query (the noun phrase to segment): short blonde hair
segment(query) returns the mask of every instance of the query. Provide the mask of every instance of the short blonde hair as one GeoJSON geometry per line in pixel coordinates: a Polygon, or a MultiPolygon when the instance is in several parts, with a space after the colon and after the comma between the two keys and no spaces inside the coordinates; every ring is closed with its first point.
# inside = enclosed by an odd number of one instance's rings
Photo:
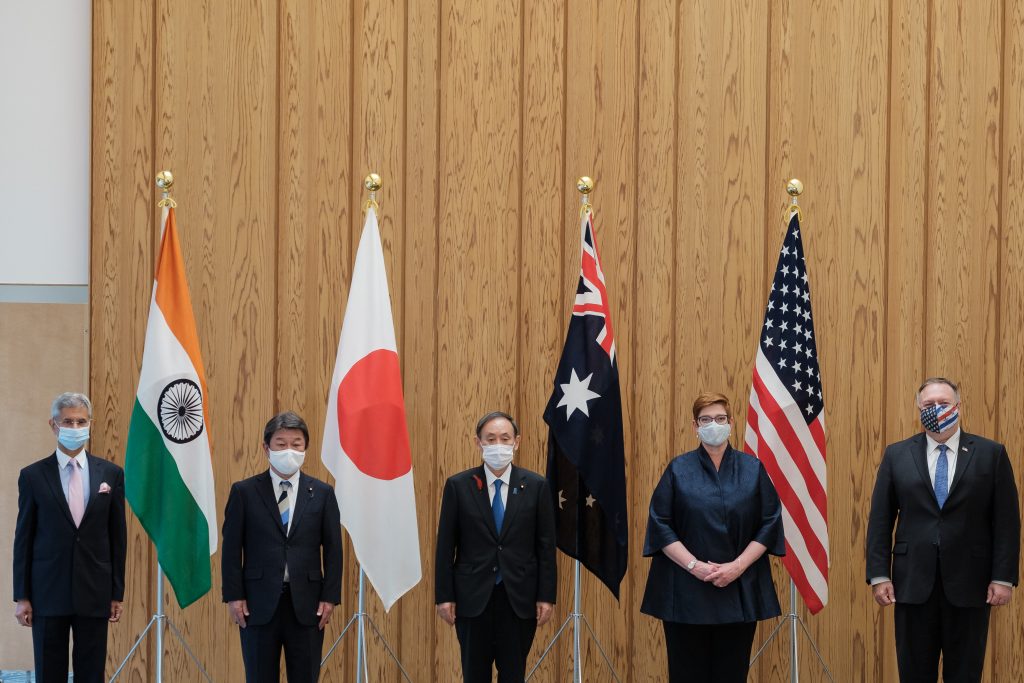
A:
{"type": "Polygon", "coordinates": [[[693,404],[692,413],[695,421],[703,409],[709,406],[719,404],[723,405],[727,416],[731,419],[732,417],[730,402],[727,397],[720,393],[704,392],[699,394],[693,404]]]}

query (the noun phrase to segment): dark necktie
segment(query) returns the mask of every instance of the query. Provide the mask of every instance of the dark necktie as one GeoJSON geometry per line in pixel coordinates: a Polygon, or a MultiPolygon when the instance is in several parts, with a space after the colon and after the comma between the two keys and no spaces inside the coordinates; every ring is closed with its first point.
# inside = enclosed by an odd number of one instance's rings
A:
{"type": "MultiPolygon", "coordinates": [[[[492,503],[492,512],[496,528],[499,534],[502,528],[505,509],[501,494],[501,487],[503,483],[499,478],[494,481],[495,491],[492,503]]],[[[498,571],[495,580],[495,584],[500,583],[502,579],[500,570],[498,571]]]]}

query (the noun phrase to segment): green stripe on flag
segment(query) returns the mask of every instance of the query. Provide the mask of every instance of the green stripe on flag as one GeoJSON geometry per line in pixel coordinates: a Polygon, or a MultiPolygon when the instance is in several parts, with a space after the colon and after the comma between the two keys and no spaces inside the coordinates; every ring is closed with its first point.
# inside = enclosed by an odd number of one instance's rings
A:
{"type": "Polygon", "coordinates": [[[165,445],[161,434],[137,399],[131,417],[125,464],[126,499],[157,548],[158,559],[174,590],[178,605],[183,608],[196,601],[211,589],[209,533],[208,521],[182,479],[176,463],[165,445]]]}

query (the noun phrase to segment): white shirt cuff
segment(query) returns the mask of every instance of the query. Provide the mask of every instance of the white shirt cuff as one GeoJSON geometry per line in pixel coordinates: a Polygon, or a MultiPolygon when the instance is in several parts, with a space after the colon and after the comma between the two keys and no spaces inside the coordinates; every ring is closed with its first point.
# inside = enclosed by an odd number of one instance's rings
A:
{"type": "Polygon", "coordinates": [[[875,577],[871,579],[870,583],[871,587],[882,583],[891,581],[890,577],[881,576],[883,577],[875,577]]]}

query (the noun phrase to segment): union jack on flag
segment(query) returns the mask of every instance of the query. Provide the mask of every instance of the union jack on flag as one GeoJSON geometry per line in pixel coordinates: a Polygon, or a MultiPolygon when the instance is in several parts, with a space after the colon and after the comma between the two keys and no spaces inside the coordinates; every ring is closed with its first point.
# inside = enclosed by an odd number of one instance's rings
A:
{"type": "Polygon", "coordinates": [[[828,539],[824,407],[806,266],[800,232],[799,212],[793,211],[772,284],[757,351],[748,411],[745,441],[746,450],[761,460],[778,492],[782,505],[786,547],[784,565],[812,614],[819,612],[828,601],[829,543],[828,539]]]}
{"type": "Polygon", "coordinates": [[[581,273],[572,313],[575,317],[591,315],[602,317],[605,323],[598,333],[595,340],[605,351],[614,363],[615,349],[614,335],[612,329],[604,274],[597,254],[593,228],[593,214],[587,210],[583,219],[582,234],[581,273]]]}

